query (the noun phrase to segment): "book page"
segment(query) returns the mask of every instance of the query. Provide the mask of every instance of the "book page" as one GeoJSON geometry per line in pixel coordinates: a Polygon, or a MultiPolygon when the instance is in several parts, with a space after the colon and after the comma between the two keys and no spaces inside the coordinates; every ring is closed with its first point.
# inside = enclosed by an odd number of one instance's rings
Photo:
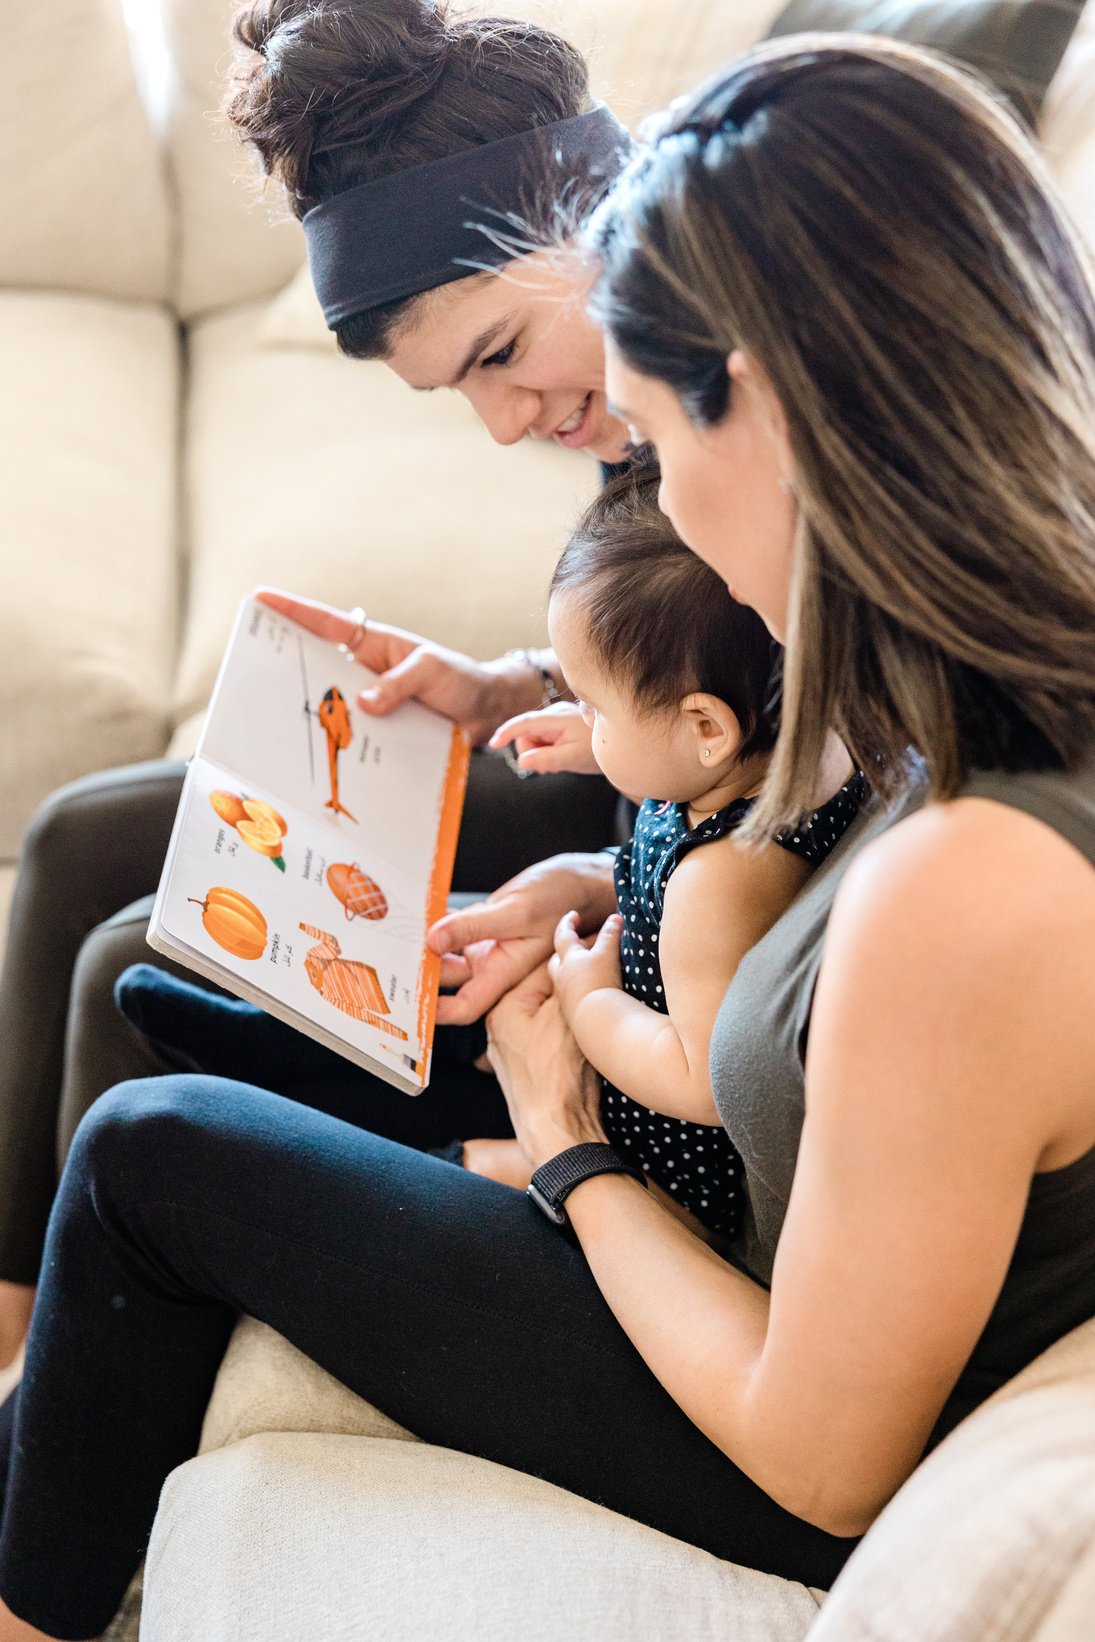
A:
{"type": "Polygon", "coordinates": [[[373,676],[337,650],[251,599],[245,603],[226,654],[197,756],[190,772],[168,877],[158,906],[161,930],[287,1007],[422,1087],[426,1083],[440,964],[424,948],[427,925],[444,910],[467,763],[466,743],[450,722],[412,702],[380,721],[356,708],[356,694],[373,676]]]}

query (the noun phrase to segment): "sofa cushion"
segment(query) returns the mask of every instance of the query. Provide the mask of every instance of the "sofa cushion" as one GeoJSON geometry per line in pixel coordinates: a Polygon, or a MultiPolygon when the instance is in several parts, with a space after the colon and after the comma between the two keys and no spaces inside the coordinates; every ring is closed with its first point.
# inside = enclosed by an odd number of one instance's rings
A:
{"type": "Polygon", "coordinates": [[[5,754],[0,763],[0,859],[16,854],[24,822],[42,796],[69,779],[107,766],[158,755],[166,745],[169,684],[175,646],[178,348],[175,322],[162,308],[73,295],[0,292],[0,356],[4,361],[5,391],[0,399],[0,561],[4,566],[4,598],[0,606],[0,710],[5,754]]]}
{"type": "Polygon", "coordinates": [[[941,51],[979,71],[1005,91],[1023,116],[1034,124],[1047,87],[1058,67],[1080,15],[1085,0],[790,0],[770,28],[773,36],[809,31],[855,31],[884,35],[941,51]]]}
{"type": "Polygon", "coordinates": [[[1095,1612],[1095,1541],[1086,1551],[1037,1631],[1036,1642],[1090,1642],[1092,1630],[1092,1617],[1095,1612]]]}
{"type": "Polygon", "coordinates": [[[590,459],[530,440],[505,451],[494,445],[458,394],[415,395],[380,363],[347,360],[335,353],[272,346],[262,339],[263,305],[248,305],[202,321],[192,328],[185,481],[189,534],[189,612],[177,684],[176,717],[182,719],[206,701],[238,598],[261,581],[349,607],[362,603],[374,617],[417,629],[475,655],[490,656],[510,645],[540,642],[545,633],[546,586],[567,530],[598,479],[590,459]]]}
{"type": "Polygon", "coordinates": [[[4,87],[0,105],[0,220],[5,225],[0,244],[0,285],[57,288],[160,301],[167,295],[170,233],[167,187],[158,144],[138,89],[120,0],[40,0],[36,3],[10,3],[3,8],[4,87]]]}
{"type": "Polygon", "coordinates": [[[147,15],[157,9],[173,66],[167,125],[167,143],[176,198],[177,254],[173,300],[183,319],[274,292],[287,280],[304,257],[303,230],[285,209],[278,187],[263,188],[256,161],[242,147],[220,112],[233,53],[230,24],[240,0],[142,0],[147,15]]]}
{"type": "MultiPolygon", "coordinates": [[[[903,1487],[855,1551],[809,1633],[809,1642],[1081,1642],[1090,1633],[1069,1628],[1082,1600],[1070,1586],[1095,1537],[1095,1319],[1062,1339],[959,1426],[903,1487]]],[[[172,1556],[156,1575],[170,1585],[185,1566],[185,1553],[173,1551],[179,1534],[187,1554],[204,1555],[201,1520],[226,1473],[203,1470],[213,1449],[275,1431],[388,1436],[414,1442],[414,1454],[438,1455],[356,1397],[266,1326],[244,1319],[236,1329],[210,1405],[202,1440],[203,1458],[180,1469],[168,1483],[152,1546],[171,1546],[172,1556]]],[[[467,1468],[476,1503],[466,1550],[470,1561],[484,1555],[482,1526],[491,1515],[479,1492],[500,1487],[516,1509],[514,1472],[451,1454],[452,1465],[467,1468]]],[[[295,1451],[263,1449],[261,1464],[264,1511],[276,1518],[279,1498],[299,1483],[300,1471],[279,1473],[280,1460],[295,1451]]],[[[621,1528],[621,1558],[634,1532],[655,1542],[650,1577],[656,1586],[665,1538],[564,1494],[557,1506],[607,1517],[621,1528]]],[[[368,1473],[378,1491],[394,1480],[400,1498],[416,1477],[409,1450],[403,1477],[393,1457],[368,1473]]],[[[374,1444],[346,1448],[344,1478],[356,1502],[361,1492],[351,1473],[373,1465],[374,1444]]],[[[768,1642],[761,1618],[753,1630],[726,1620],[724,1631],[697,1631],[741,1642],[768,1642]]],[[[400,1560],[405,1550],[378,1527],[368,1549],[374,1557],[400,1560]]],[[[182,1614],[150,1632],[146,1642],[174,1642],[186,1634],[182,1614]]],[[[696,1590],[707,1590],[710,1557],[678,1545],[696,1571],[696,1590]]],[[[604,1587],[617,1589],[617,1549],[606,1537],[601,1555],[613,1574],[604,1587]]],[[[431,1527],[446,1545],[454,1530],[441,1510],[431,1527]]],[[[675,1637],[677,1630],[638,1626],[630,1633],[675,1637]]],[[[428,1538],[413,1545],[434,1576],[428,1538]]],[[[528,1627],[521,1634],[546,1641],[558,1631],[528,1627]]],[[[325,1507],[335,1521],[341,1514],[336,1490],[325,1507]]],[[[523,1479],[537,1501],[548,1485],[523,1479]]],[[[231,1472],[230,1488],[245,1489],[244,1472],[231,1472]]],[[[170,1609],[170,1593],[155,1590],[155,1601],[170,1609]]],[[[785,1600],[800,1588],[775,1582],[785,1600]]],[[[432,1485],[432,1468],[417,1474],[424,1488],[432,1485]]],[[[601,1636],[600,1631],[579,1625],[571,1634],[601,1636]]],[[[649,1592],[650,1612],[660,1614],[656,1592],[649,1592]]],[[[368,1509],[382,1518],[380,1497],[368,1509]]],[[[741,1571],[730,1569],[736,1594],[741,1571]]]]}
{"type": "Polygon", "coordinates": [[[257,1434],[286,1431],[371,1436],[416,1442],[420,1440],[349,1390],[270,1327],[254,1319],[243,1316],[235,1329],[218,1374],[203,1425],[199,1453],[206,1453],[257,1434]]]}
{"type": "Polygon", "coordinates": [[[781,0],[735,0],[731,3],[712,4],[712,0],[678,0],[671,5],[662,0],[526,0],[522,4],[476,0],[475,11],[527,16],[563,35],[582,51],[589,63],[593,93],[608,102],[629,127],[638,128],[643,118],[691,88],[762,37],[780,8],[781,0]]]}
{"type": "Polygon", "coordinates": [[[1054,1345],[957,1428],[915,1472],[865,1537],[833,1587],[809,1642],[1033,1642],[1095,1536],[1095,1318],[1054,1345]]]}
{"type": "Polygon", "coordinates": [[[737,1567],[548,1484],[499,1465],[425,1444],[317,1434],[257,1435],[183,1465],[165,1483],[147,1560],[141,1642],[349,1642],[372,1636],[388,1642],[504,1642],[581,1637],[611,1642],[653,1637],[666,1642],[803,1642],[818,1601],[805,1587],[737,1567]]]}
{"type": "Polygon", "coordinates": [[[1064,58],[1046,94],[1038,129],[1049,170],[1090,248],[1095,252],[1095,4],[1088,2],[1064,58]]]}

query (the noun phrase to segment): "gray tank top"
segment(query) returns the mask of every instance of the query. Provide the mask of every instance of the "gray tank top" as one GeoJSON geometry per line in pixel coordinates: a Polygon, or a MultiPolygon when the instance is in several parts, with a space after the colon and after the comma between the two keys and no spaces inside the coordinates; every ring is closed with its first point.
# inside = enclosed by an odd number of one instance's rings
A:
{"type": "MultiPolygon", "coordinates": [[[[829,913],[845,871],[867,842],[923,805],[926,789],[917,786],[890,812],[868,806],[785,915],[743,959],[720,1010],[713,1033],[711,1067],[714,1098],[724,1124],[744,1163],[747,1199],[743,1226],[734,1248],[735,1258],[761,1282],[770,1283],[774,1256],[789,1197],[804,1116],[804,1062],[814,988],[821,962],[829,913]]],[[[1095,1147],[1067,1167],[1034,1176],[1014,1253],[995,1307],[932,1435],[933,1444],[992,1392],[1065,1332],[1095,1314],[1095,1147]]],[[[1080,771],[982,774],[968,781],[962,794],[996,800],[1040,819],[1064,837],[1095,866],[1095,756],[1080,771]]]]}

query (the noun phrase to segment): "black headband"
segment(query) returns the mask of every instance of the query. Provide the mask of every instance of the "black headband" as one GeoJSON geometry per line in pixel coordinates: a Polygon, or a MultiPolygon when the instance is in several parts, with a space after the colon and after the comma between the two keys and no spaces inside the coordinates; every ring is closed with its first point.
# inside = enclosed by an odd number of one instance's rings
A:
{"type": "Polygon", "coordinates": [[[566,183],[575,177],[612,179],[628,156],[632,142],[626,130],[603,104],[587,113],[457,153],[451,157],[393,173],[335,195],[307,212],[303,218],[311,275],[330,330],[356,313],[464,278],[485,266],[498,267],[518,253],[495,240],[489,229],[513,228],[514,216],[551,186],[557,199],[566,183]]]}

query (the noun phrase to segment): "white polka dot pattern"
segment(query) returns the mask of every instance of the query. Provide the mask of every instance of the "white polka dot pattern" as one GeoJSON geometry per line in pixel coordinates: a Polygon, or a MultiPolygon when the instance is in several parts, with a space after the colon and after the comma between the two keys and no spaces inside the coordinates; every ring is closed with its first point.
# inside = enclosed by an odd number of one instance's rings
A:
{"type": "MultiPolygon", "coordinates": [[[[734,831],[748,813],[752,800],[738,800],[689,831],[685,806],[646,800],[640,808],[631,842],[617,855],[615,874],[616,899],[622,916],[621,965],[624,991],[661,1013],[667,1013],[659,962],[658,947],[666,884],[677,864],[692,849],[734,831]]],[[[605,1082],[602,1099],[602,1118],[608,1139],[686,1207],[705,1225],[724,1236],[732,1236],[739,1227],[744,1189],[742,1162],[725,1129],[663,1116],[629,1098],[605,1082]]],[[[858,812],[867,788],[862,776],[857,773],[830,802],[776,839],[783,847],[815,864],[827,856],[858,812]]]]}

